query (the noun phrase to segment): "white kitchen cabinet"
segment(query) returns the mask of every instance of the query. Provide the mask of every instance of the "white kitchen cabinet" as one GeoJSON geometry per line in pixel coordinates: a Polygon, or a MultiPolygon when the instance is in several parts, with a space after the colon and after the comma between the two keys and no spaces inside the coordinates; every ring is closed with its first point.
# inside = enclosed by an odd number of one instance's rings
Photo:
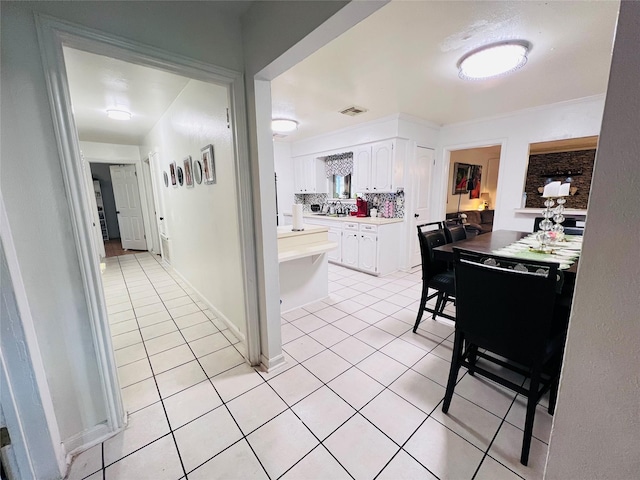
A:
{"type": "Polygon", "coordinates": [[[335,242],[338,246],[337,248],[328,252],[328,260],[337,263],[342,263],[342,229],[338,228],[330,228],[328,232],[328,240],[331,242],[335,242]]]}
{"type": "Polygon", "coordinates": [[[400,160],[396,161],[397,151],[397,145],[401,145],[404,147],[403,143],[392,140],[383,141],[359,146],[354,149],[354,169],[352,178],[353,190],[359,193],[368,193],[389,192],[394,191],[401,186],[402,180],[402,163],[400,160]]]}
{"type": "Polygon", "coordinates": [[[311,156],[298,157],[293,159],[294,169],[294,193],[300,194],[321,193],[328,193],[327,181],[325,163],[322,159],[311,156]]]}
{"type": "Polygon", "coordinates": [[[358,256],[359,236],[358,232],[348,231],[343,231],[342,248],[342,264],[346,266],[354,268],[358,268],[358,256]]]}
{"type": "Polygon", "coordinates": [[[360,233],[358,244],[358,268],[365,271],[373,273],[377,273],[377,249],[378,237],[377,233],[360,233]]]}

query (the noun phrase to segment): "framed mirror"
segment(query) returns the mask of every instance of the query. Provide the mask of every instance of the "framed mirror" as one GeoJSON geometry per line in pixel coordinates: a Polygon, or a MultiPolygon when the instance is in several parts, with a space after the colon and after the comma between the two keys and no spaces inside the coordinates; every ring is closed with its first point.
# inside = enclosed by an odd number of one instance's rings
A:
{"type": "Polygon", "coordinates": [[[169,180],[168,175],[166,171],[164,171],[163,174],[163,178],[165,187],[168,187],[169,185],[169,180]]]}
{"type": "Polygon", "coordinates": [[[181,187],[183,185],[184,181],[184,175],[182,167],[178,166],[177,169],[177,177],[178,183],[181,187]]]}
{"type": "Polygon", "coordinates": [[[196,160],[193,164],[193,173],[194,179],[197,184],[201,184],[202,180],[202,165],[200,161],[196,160]]]}

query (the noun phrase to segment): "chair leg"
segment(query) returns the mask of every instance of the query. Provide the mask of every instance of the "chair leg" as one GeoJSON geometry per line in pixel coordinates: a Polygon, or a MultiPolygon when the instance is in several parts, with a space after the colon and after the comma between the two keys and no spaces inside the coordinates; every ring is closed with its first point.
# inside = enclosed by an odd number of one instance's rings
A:
{"type": "Polygon", "coordinates": [[[444,295],[443,293],[443,299],[440,305],[440,307],[438,311],[438,314],[441,315],[444,311],[446,304],[449,300],[449,295],[445,293],[444,295]]]}
{"type": "Polygon", "coordinates": [[[468,359],[470,365],[469,368],[469,374],[474,377],[475,371],[474,367],[477,361],[477,352],[478,348],[477,345],[469,345],[468,350],[469,348],[469,352],[468,359]]]}
{"type": "Polygon", "coordinates": [[[452,360],[444,399],[442,409],[443,413],[447,413],[451,402],[460,367],[460,362],[463,352],[464,337],[462,333],[456,331],[455,333],[452,360]]]}
{"type": "Polygon", "coordinates": [[[417,330],[422,318],[426,305],[428,294],[428,287],[424,284],[423,287],[420,306],[419,310],[413,330],[414,334],[417,330]]]}
{"type": "Polygon", "coordinates": [[[436,304],[433,311],[432,319],[434,320],[436,319],[436,315],[440,312],[440,306],[443,301],[444,295],[442,292],[439,292],[437,298],[436,304]]]}
{"type": "Polygon", "coordinates": [[[536,409],[536,403],[540,381],[540,367],[534,367],[530,381],[527,403],[526,415],[522,449],[521,456],[521,463],[527,467],[532,437],[533,427],[536,409]]]}

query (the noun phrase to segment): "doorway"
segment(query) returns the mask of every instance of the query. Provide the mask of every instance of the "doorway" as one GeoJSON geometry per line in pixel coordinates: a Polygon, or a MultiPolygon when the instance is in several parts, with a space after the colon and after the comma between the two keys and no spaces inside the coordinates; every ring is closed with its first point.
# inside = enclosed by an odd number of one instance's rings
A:
{"type": "MultiPolygon", "coordinates": [[[[181,169],[200,161],[201,150],[215,151],[217,186],[212,182],[174,186],[164,185],[154,178],[165,201],[165,214],[176,226],[168,240],[171,244],[174,281],[186,287],[200,302],[199,309],[206,308],[239,340],[242,362],[246,359],[252,364],[259,364],[259,338],[257,334],[257,293],[255,289],[255,261],[252,254],[254,247],[251,222],[249,177],[241,163],[247,160],[247,147],[242,78],[240,73],[201,64],[179,56],[167,54],[97,32],[42,17],[38,22],[42,51],[56,125],[66,192],[73,218],[78,254],[84,273],[84,291],[89,307],[105,400],[107,421],[106,426],[84,436],[78,448],[102,438],[105,432],[114,432],[123,426],[124,412],[119,386],[117,365],[112,346],[109,314],[119,314],[107,305],[99,264],[96,260],[97,245],[91,220],[86,181],[83,176],[80,140],[93,144],[94,149],[109,148],[116,163],[119,155],[132,147],[139,153],[155,150],[158,154],[159,173],[181,169]],[[99,142],[77,129],[80,109],[86,102],[75,102],[72,115],[71,83],[65,55],[67,49],[82,53],[99,52],[101,57],[135,66],[151,68],[187,79],[180,91],[185,100],[197,105],[187,111],[206,112],[191,122],[170,122],[179,112],[167,120],[187,141],[168,146],[160,132],[146,144],[113,143],[99,142]],[[208,281],[206,272],[234,272],[230,275],[219,273],[217,282],[208,281]],[[220,230],[225,233],[212,245],[208,238],[220,230]],[[223,258],[215,268],[206,268],[218,257],[223,258]],[[215,221],[230,224],[225,228],[216,228],[215,221]],[[225,206],[224,212],[215,212],[215,204],[225,206]],[[200,229],[200,234],[189,233],[189,226],[200,229]],[[231,248],[218,248],[219,241],[228,244],[231,248]],[[222,294],[221,300],[214,295],[218,289],[222,294]],[[209,90],[204,94],[197,92],[203,88],[209,90]],[[189,125],[201,127],[194,132],[189,125]],[[228,313],[229,304],[236,310],[228,313]],[[225,288],[235,289],[232,295],[225,288]],[[234,235],[232,241],[224,235],[234,235]],[[211,101],[219,106],[211,108],[211,101]]],[[[168,268],[152,259],[151,270],[168,268]]],[[[125,96],[116,94],[108,99],[118,103],[125,96]]],[[[83,147],[82,152],[88,161],[95,157],[83,147]]],[[[115,81],[114,85],[126,87],[127,83],[115,81]]],[[[139,303],[130,310],[147,306],[139,303]]],[[[144,259],[137,259],[140,264],[149,262],[144,259]]],[[[182,308],[174,303],[169,308],[182,308]]],[[[178,108],[172,99],[171,108],[178,108]]]]}

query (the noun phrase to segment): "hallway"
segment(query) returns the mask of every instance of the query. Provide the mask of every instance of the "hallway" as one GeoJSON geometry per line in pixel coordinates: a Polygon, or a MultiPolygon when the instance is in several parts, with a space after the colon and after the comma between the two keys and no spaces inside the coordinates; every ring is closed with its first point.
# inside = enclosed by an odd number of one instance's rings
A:
{"type": "Polygon", "coordinates": [[[147,252],[107,259],[103,275],[114,346],[125,407],[130,415],[127,430],[80,455],[71,467],[70,479],[171,479],[258,478],[379,479],[416,478],[493,479],[542,478],[552,418],[541,405],[536,416],[529,468],[519,464],[525,400],[491,382],[461,374],[449,415],[442,415],[441,403],[448,374],[453,328],[443,322],[424,319],[416,335],[411,332],[421,288],[420,271],[378,278],[330,264],[330,299],[282,315],[282,336],[287,365],[272,374],[262,373],[246,365],[240,352],[241,345],[182,281],[159,263],[158,258],[147,252]]]}

